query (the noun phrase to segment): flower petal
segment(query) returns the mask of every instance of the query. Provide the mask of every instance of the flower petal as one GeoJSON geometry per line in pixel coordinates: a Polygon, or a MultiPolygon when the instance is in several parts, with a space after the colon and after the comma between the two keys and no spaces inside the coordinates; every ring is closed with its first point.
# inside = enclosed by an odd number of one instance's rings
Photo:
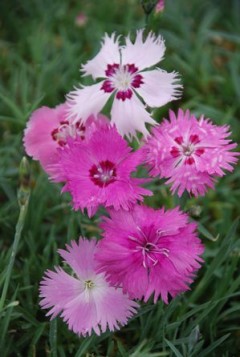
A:
{"type": "Polygon", "coordinates": [[[135,64],[138,68],[138,70],[142,70],[142,69],[151,67],[162,60],[165,50],[165,46],[164,41],[161,36],[155,36],[155,33],[150,32],[144,42],[143,39],[143,30],[139,30],[137,33],[135,43],[131,42],[129,37],[126,38],[126,46],[121,48],[122,60],[122,64],[135,64]]]}
{"type": "Polygon", "coordinates": [[[157,123],[151,118],[149,113],[145,110],[144,106],[134,93],[131,98],[124,101],[115,98],[112,106],[111,115],[111,122],[116,125],[117,130],[121,135],[125,135],[130,138],[133,136],[136,136],[136,131],[140,131],[144,136],[148,136],[148,131],[145,126],[145,122],[153,125],[157,123]]]}
{"type": "Polygon", "coordinates": [[[82,65],[82,71],[85,72],[84,75],[91,75],[94,79],[102,77],[106,77],[105,70],[106,72],[107,66],[108,64],[112,64],[119,63],[120,61],[120,56],[118,38],[115,38],[115,34],[114,33],[110,36],[109,37],[106,33],[104,39],[103,37],[102,46],[100,51],[92,60],[88,61],[85,65],[82,65]]]}
{"type": "Polygon", "coordinates": [[[71,301],[77,296],[84,290],[84,286],[80,281],[66,273],[63,269],[59,267],[55,267],[55,271],[48,270],[45,275],[40,284],[40,299],[41,297],[40,306],[43,308],[51,308],[47,315],[47,316],[52,315],[51,319],[55,317],[64,309],[65,305],[71,301]]]}
{"type": "Polygon", "coordinates": [[[69,109],[69,114],[68,119],[72,119],[74,123],[80,119],[84,123],[91,114],[96,116],[99,113],[106,103],[110,95],[109,93],[105,93],[102,89],[101,91],[102,82],[86,87],[76,88],[73,92],[68,93],[67,97],[69,109]]]}
{"type": "Polygon", "coordinates": [[[178,80],[178,73],[175,72],[169,73],[160,69],[154,69],[156,70],[142,72],[141,74],[143,78],[143,83],[137,90],[138,93],[150,107],[159,107],[164,105],[171,101],[179,98],[181,93],[180,88],[182,88],[182,84],[176,83],[178,80]]]}
{"type": "Polygon", "coordinates": [[[66,245],[66,249],[59,249],[58,252],[68,265],[80,276],[84,278],[94,274],[94,255],[96,247],[96,242],[94,240],[89,241],[80,237],[79,242],[73,241],[68,245],[66,245]]]}

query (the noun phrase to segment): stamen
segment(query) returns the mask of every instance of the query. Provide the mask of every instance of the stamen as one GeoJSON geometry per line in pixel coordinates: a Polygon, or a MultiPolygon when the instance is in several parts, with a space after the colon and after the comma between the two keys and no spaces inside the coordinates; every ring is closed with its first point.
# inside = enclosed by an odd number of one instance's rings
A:
{"type": "Polygon", "coordinates": [[[83,283],[85,284],[85,289],[92,289],[95,285],[93,281],[91,280],[87,280],[83,283]]]}
{"type": "Polygon", "coordinates": [[[57,142],[59,146],[65,146],[69,137],[74,138],[74,139],[78,137],[79,138],[84,139],[85,135],[85,130],[86,130],[85,126],[84,126],[78,122],[74,124],[70,124],[69,121],[65,120],[60,122],[60,125],[51,132],[52,139],[57,142]]]}

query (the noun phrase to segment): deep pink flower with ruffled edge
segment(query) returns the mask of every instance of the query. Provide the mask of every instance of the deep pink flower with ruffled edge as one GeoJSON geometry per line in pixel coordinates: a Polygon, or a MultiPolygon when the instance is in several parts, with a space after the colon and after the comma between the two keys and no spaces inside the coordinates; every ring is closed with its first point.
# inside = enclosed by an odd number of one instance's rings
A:
{"type": "Polygon", "coordinates": [[[91,60],[81,67],[85,76],[90,74],[94,79],[101,78],[102,80],[96,84],[86,87],[82,86],[69,93],[67,97],[69,104],[69,120],[85,122],[90,113],[96,114],[100,112],[110,97],[114,96],[111,113],[111,122],[116,125],[117,129],[121,135],[126,135],[130,138],[136,135],[136,130],[142,133],[146,136],[148,132],[145,126],[146,122],[153,125],[157,124],[146,110],[144,104],[139,100],[139,96],[142,97],[144,102],[151,107],[160,107],[171,101],[179,98],[180,94],[181,85],[177,83],[179,75],[175,72],[169,73],[159,68],[148,70],[144,70],[155,65],[162,60],[165,50],[164,42],[161,36],[157,36],[150,31],[144,41],[143,30],[138,30],[135,42],[131,41],[129,36],[125,38],[125,45],[119,45],[119,38],[112,34],[111,36],[105,35],[100,52],[91,60]]]}
{"type": "Polygon", "coordinates": [[[69,329],[79,335],[90,335],[93,331],[98,335],[103,332],[108,328],[112,331],[120,328],[121,325],[125,325],[130,317],[135,314],[138,304],[127,297],[120,288],[111,287],[102,273],[96,273],[94,255],[99,250],[96,242],[93,238],[91,241],[81,238],[78,243],[72,241],[70,245],[66,245],[66,250],[60,249],[59,253],[72,270],[73,274],[66,273],[61,267],[55,267],[55,271],[48,270],[40,284],[40,304],[43,309],[50,309],[47,314],[52,319],[58,315],[67,323],[69,329]]]}
{"type": "Polygon", "coordinates": [[[199,269],[202,261],[200,257],[204,249],[196,234],[196,223],[188,223],[188,216],[177,208],[165,211],[163,209],[155,210],[143,205],[141,206],[135,206],[133,210],[128,212],[124,211],[115,212],[111,209],[110,218],[106,218],[100,227],[104,230],[103,238],[99,243],[99,250],[95,256],[99,265],[98,268],[100,272],[105,272],[111,284],[123,287],[123,291],[128,293],[130,297],[139,299],[144,298],[145,303],[153,293],[155,303],[159,297],[166,303],[168,302],[168,294],[174,297],[178,294],[189,289],[189,285],[193,280],[195,272],[199,269]]]}
{"type": "Polygon", "coordinates": [[[59,162],[51,168],[54,173],[51,177],[56,182],[66,182],[63,191],[69,191],[72,196],[74,208],[83,210],[86,208],[89,216],[93,216],[100,204],[106,207],[112,207],[117,210],[122,208],[128,210],[138,200],[143,201],[142,195],[151,195],[152,192],[139,186],[146,181],[146,179],[132,178],[131,175],[142,161],[142,151],[137,151],[132,153],[130,148],[125,140],[118,133],[114,127],[106,127],[94,132],[88,141],[69,141],[67,146],[63,149],[59,151],[59,162]]]}
{"type": "Polygon", "coordinates": [[[214,188],[214,177],[226,175],[223,170],[232,171],[234,165],[237,161],[238,152],[230,151],[238,146],[228,138],[230,134],[228,125],[220,126],[214,125],[209,119],[205,119],[202,115],[199,120],[187,110],[186,113],[179,109],[177,116],[171,110],[169,113],[170,120],[165,119],[163,122],[152,130],[152,134],[148,139],[144,149],[146,162],[150,168],[150,175],[162,178],[168,178],[167,184],[171,184],[171,192],[177,192],[180,197],[185,190],[196,196],[200,195],[204,195],[208,187],[214,188]]]}
{"type": "Polygon", "coordinates": [[[50,173],[49,165],[57,162],[58,154],[58,149],[63,147],[66,145],[68,138],[83,140],[89,137],[93,131],[108,122],[106,117],[102,115],[98,115],[95,119],[93,115],[88,118],[84,125],[79,123],[70,123],[67,119],[67,105],[63,103],[54,108],[42,107],[33,112],[27,124],[27,126],[24,132],[24,136],[23,140],[26,153],[34,159],[39,161],[46,172],[50,173]]]}

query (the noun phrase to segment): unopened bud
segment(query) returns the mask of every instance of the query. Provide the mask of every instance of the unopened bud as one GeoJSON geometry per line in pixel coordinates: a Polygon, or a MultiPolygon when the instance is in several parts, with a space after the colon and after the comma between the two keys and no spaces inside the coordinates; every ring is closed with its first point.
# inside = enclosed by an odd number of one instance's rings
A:
{"type": "Polygon", "coordinates": [[[189,214],[193,217],[199,217],[201,214],[202,210],[201,206],[197,205],[193,206],[189,209],[189,214]]]}
{"type": "Polygon", "coordinates": [[[30,166],[28,161],[26,157],[23,157],[20,164],[19,169],[19,184],[20,186],[18,192],[18,202],[20,206],[26,205],[28,202],[30,194],[30,166]]]}
{"type": "Polygon", "coordinates": [[[141,0],[141,4],[146,15],[149,15],[153,10],[158,2],[158,0],[141,0]]]}

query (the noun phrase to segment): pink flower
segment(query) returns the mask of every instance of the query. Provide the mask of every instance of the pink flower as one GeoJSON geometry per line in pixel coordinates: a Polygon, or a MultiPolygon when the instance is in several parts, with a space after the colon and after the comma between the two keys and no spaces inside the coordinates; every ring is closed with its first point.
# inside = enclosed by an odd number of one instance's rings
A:
{"type": "Polygon", "coordinates": [[[146,123],[155,124],[155,122],[149,113],[145,109],[143,103],[139,100],[138,96],[142,97],[145,103],[151,107],[160,107],[172,100],[179,98],[181,85],[175,83],[178,79],[178,74],[174,72],[169,73],[159,68],[142,71],[153,66],[162,60],[165,50],[164,40],[159,36],[156,36],[150,32],[144,42],[143,35],[143,30],[138,30],[135,42],[131,42],[130,37],[125,38],[125,46],[120,46],[118,37],[113,34],[110,37],[106,34],[103,40],[102,47],[97,56],[81,67],[85,75],[91,75],[94,79],[101,78],[102,80],[96,84],[86,87],[82,86],[68,94],[69,110],[69,117],[71,120],[84,122],[90,113],[96,114],[100,112],[110,97],[114,96],[111,113],[111,122],[116,125],[117,129],[121,135],[126,135],[129,137],[136,135],[136,131],[142,132],[145,135],[149,134],[145,126],[146,123]]]}
{"type": "Polygon", "coordinates": [[[74,208],[83,210],[86,208],[90,217],[96,212],[99,205],[103,205],[106,207],[112,207],[117,210],[121,208],[128,210],[138,200],[143,200],[142,195],[152,195],[151,191],[144,189],[138,185],[147,181],[145,180],[130,177],[142,160],[142,154],[139,150],[131,154],[131,149],[123,138],[118,133],[114,127],[106,127],[94,132],[88,141],[69,141],[67,146],[59,152],[59,163],[53,166],[54,175],[52,175],[52,179],[57,182],[66,182],[63,191],[68,191],[72,194],[74,208]]]}
{"type": "Polygon", "coordinates": [[[95,266],[94,255],[97,251],[98,247],[95,240],[89,241],[81,238],[78,243],[72,241],[71,244],[66,246],[66,250],[59,250],[59,254],[70,267],[73,274],[68,274],[60,267],[55,267],[55,271],[48,270],[40,284],[40,295],[41,299],[40,304],[43,309],[50,309],[46,316],[51,315],[51,320],[59,314],[68,325],[68,328],[77,334],[85,336],[91,334],[93,330],[98,335],[103,332],[108,328],[112,331],[120,328],[119,324],[126,325],[127,321],[136,311],[138,304],[130,300],[127,296],[123,294],[121,289],[112,287],[107,282],[103,273],[96,273],[95,266]]]}
{"type": "Polygon", "coordinates": [[[65,146],[68,138],[83,140],[85,137],[89,137],[94,130],[105,123],[107,123],[107,121],[103,115],[98,115],[97,120],[91,115],[87,120],[84,125],[79,123],[70,123],[67,119],[67,105],[65,104],[58,105],[56,108],[42,107],[33,112],[25,130],[23,140],[26,152],[36,160],[39,160],[42,166],[46,172],[50,173],[49,165],[56,163],[58,156],[58,149],[65,146]]]}
{"type": "Polygon", "coordinates": [[[178,208],[166,211],[163,209],[157,210],[141,205],[143,206],[135,206],[133,210],[129,212],[123,211],[115,212],[110,210],[110,218],[105,218],[105,220],[101,225],[104,231],[104,237],[99,243],[99,249],[96,255],[96,259],[99,265],[98,269],[105,272],[111,284],[123,287],[123,291],[128,293],[130,297],[140,299],[144,297],[145,303],[153,293],[155,303],[160,295],[162,300],[167,303],[169,294],[173,297],[180,293],[189,289],[189,284],[193,281],[194,273],[200,266],[202,259],[198,256],[203,253],[203,247],[195,232],[196,227],[196,223],[188,223],[188,217],[185,213],[180,212],[178,208]]]}
{"type": "Polygon", "coordinates": [[[152,176],[160,176],[160,178],[168,178],[167,183],[171,184],[171,192],[177,192],[180,197],[185,190],[194,195],[203,195],[208,187],[214,188],[214,178],[225,174],[223,170],[232,171],[233,167],[232,165],[236,163],[239,153],[230,151],[237,146],[228,139],[230,134],[228,125],[220,126],[216,126],[208,119],[204,119],[203,115],[199,120],[187,110],[185,113],[180,109],[177,116],[170,110],[170,121],[166,120],[155,128],[148,140],[144,149],[147,163],[150,167],[152,176]]]}
{"type": "Polygon", "coordinates": [[[155,12],[158,13],[162,12],[164,10],[165,4],[165,0],[158,0],[157,4],[155,8],[155,12]]]}

